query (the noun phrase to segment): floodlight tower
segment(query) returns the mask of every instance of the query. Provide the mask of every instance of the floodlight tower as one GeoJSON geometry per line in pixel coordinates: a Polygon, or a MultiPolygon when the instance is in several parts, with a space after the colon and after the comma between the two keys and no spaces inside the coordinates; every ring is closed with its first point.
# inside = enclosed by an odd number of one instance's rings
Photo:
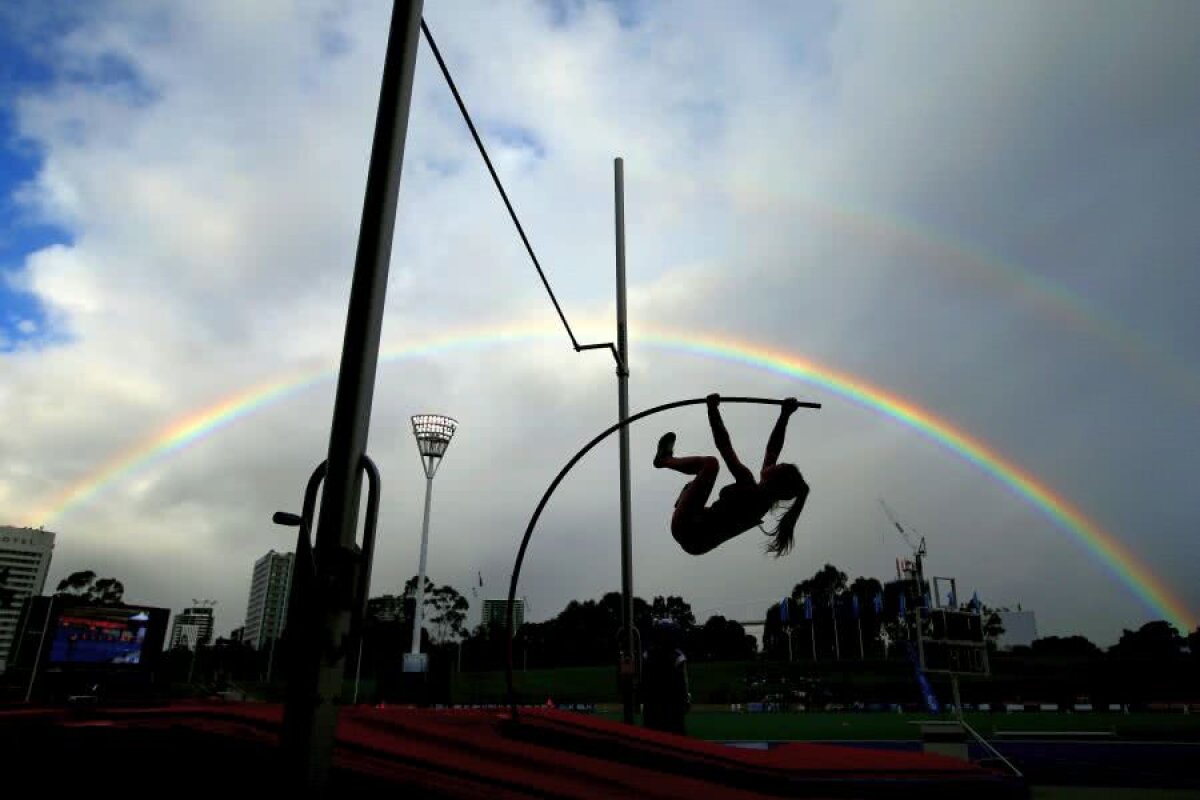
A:
{"type": "Polygon", "coordinates": [[[413,430],[427,479],[418,574],[415,601],[411,651],[404,656],[403,672],[425,672],[427,665],[426,656],[420,652],[428,537],[433,479],[458,425],[457,421],[447,416],[431,414],[422,414],[411,417],[413,430]]]}

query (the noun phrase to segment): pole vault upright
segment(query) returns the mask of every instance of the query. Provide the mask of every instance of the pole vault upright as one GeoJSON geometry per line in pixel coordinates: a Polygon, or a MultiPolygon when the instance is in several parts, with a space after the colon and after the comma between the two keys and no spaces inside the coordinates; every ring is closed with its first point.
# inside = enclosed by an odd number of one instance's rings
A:
{"type": "Polygon", "coordinates": [[[634,721],[637,653],[633,614],[632,544],[629,433],[625,423],[629,417],[627,319],[623,185],[623,159],[617,157],[614,162],[615,200],[616,276],[619,422],[623,424],[619,431],[622,598],[622,620],[624,637],[621,656],[621,682],[624,722],[631,725],[634,721]]]}
{"type": "Polygon", "coordinates": [[[342,689],[359,573],[365,566],[356,543],[362,467],[367,443],[401,171],[407,131],[423,0],[394,0],[371,151],[328,449],[328,462],[312,564],[297,563],[296,569],[312,570],[311,612],[298,622],[281,738],[286,782],[292,790],[322,791],[327,787],[337,716],[336,705],[342,689]]]}

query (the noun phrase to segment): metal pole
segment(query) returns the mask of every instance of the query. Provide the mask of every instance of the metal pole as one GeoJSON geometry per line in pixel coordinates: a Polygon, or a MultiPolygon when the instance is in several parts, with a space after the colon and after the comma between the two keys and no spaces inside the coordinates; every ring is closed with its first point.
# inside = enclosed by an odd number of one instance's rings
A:
{"type": "Polygon", "coordinates": [[[962,707],[960,696],[958,679],[957,674],[951,673],[952,692],[953,696],[956,717],[961,722],[963,718],[962,707]]]}
{"type": "MultiPolygon", "coordinates": [[[[54,596],[52,596],[47,604],[47,611],[44,619],[42,632],[39,641],[39,646],[35,655],[35,659],[25,700],[26,703],[30,703],[32,697],[39,666],[50,619],[54,610],[55,602],[54,596]]],[[[30,611],[32,611],[32,602],[30,602],[30,611]]]]}
{"type": "Polygon", "coordinates": [[[354,610],[357,556],[355,545],[361,486],[361,461],[366,451],[399,187],[409,115],[423,0],[394,0],[369,165],[328,449],[328,467],[315,546],[316,592],[314,613],[301,620],[302,647],[296,655],[294,686],[284,713],[283,744],[286,779],[293,789],[323,790],[327,787],[337,718],[336,706],[343,684],[347,640],[354,610]]]}
{"type": "Polygon", "coordinates": [[[355,675],[353,704],[357,705],[359,696],[362,663],[369,596],[381,487],[381,481],[378,469],[371,458],[364,455],[363,465],[368,478],[369,493],[364,528],[364,537],[362,551],[362,568],[360,572],[360,599],[356,621],[357,655],[355,665],[355,675]]]}
{"type": "Polygon", "coordinates": [[[831,614],[833,622],[833,627],[835,650],[835,656],[836,660],[840,660],[840,648],[839,635],[836,616],[836,598],[831,594],[831,614]]]}
{"type": "Polygon", "coordinates": [[[964,719],[960,719],[960,724],[984,747],[1007,766],[1012,771],[1016,777],[1021,778],[1023,777],[1022,773],[1006,758],[971,726],[964,719]]]}
{"type": "Polygon", "coordinates": [[[863,643],[862,629],[861,622],[861,618],[857,619],[858,634],[858,638],[860,646],[860,661],[865,659],[865,653],[863,643]]]}
{"type": "Polygon", "coordinates": [[[433,480],[432,476],[427,476],[421,544],[419,562],[418,582],[416,590],[414,612],[414,624],[410,651],[414,656],[420,653],[420,636],[423,623],[423,607],[427,557],[428,535],[430,518],[431,498],[433,480]]]}
{"type": "Polygon", "coordinates": [[[271,646],[269,654],[267,673],[267,682],[270,683],[273,675],[273,663],[276,651],[276,647],[278,642],[279,636],[274,636],[271,641],[271,646]]]}
{"type": "Polygon", "coordinates": [[[812,657],[814,662],[817,662],[817,657],[815,645],[815,619],[810,619],[810,635],[812,647],[812,657]]]}
{"type": "MultiPolygon", "coordinates": [[[[624,423],[629,416],[628,379],[629,375],[628,362],[624,207],[623,158],[614,160],[616,260],[617,325],[619,423],[624,423]]],[[[631,519],[630,460],[628,427],[624,425],[619,432],[622,595],[622,622],[625,633],[623,658],[629,667],[636,662],[633,608],[632,544],[631,519]]],[[[635,709],[635,675],[627,676],[623,686],[624,723],[633,724],[635,709]]]]}
{"type": "Polygon", "coordinates": [[[352,703],[354,705],[358,705],[361,673],[361,666],[363,651],[363,639],[360,632],[358,643],[355,671],[354,688],[352,703]]]}

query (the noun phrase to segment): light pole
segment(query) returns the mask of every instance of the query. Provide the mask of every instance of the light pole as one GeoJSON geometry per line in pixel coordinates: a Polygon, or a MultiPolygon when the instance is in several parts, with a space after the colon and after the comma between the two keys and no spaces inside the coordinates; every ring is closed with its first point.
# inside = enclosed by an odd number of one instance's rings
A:
{"type": "Polygon", "coordinates": [[[413,430],[427,480],[417,583],[415,599],[411,651],[404,656],[403,671],[407,673],[424,673],[427,668],[427,660],[420,650],[420,637],[423,619],[424,588],[426,572],[428,537],[433,479],[458,425],[457,421],[447,416],[430,414],[422,414],[411,417],[413,430]]]}
{"type": "Polygon", "coordinates": [[[833,628],[835,649],[835,658],[840,661],[840,646],[837,622],[836,605],[837,603],[836,596],[831,590],[830,597],[831,615],[833,624],[833,628]]]}

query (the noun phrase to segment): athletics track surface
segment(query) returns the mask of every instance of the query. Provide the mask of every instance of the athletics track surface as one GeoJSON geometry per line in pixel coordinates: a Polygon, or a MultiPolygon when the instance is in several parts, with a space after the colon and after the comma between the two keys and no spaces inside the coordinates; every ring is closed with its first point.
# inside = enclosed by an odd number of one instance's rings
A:
{"type": "MultiPolygon", "coordinates": [[[[916,753],[801,743],[754,751],[656,732],[584,715],[548,709],[525,709],[515,724],[506,711],[461,711],[356,707],[341,710],[332,783],[341,791],[408,788],[416,797],[563,798],[624,797],[655,798],[843,797],[1002,798],[1027,797],[1025,785],[1005,775],[953,759],[916,753]]],[[[185,779],[191,790],[279,786],[279,773],[273,768],[281,713],[280,706],[249,704],[181,705],[150,709],[95,709],[85,712],[56,709],[13,709],[0,712],[0,752],[28,773],[47,775],[47,788],[88,789],[94,798],[120,783],[121,794],[149,789],[158,782],[185,779]]]]}

